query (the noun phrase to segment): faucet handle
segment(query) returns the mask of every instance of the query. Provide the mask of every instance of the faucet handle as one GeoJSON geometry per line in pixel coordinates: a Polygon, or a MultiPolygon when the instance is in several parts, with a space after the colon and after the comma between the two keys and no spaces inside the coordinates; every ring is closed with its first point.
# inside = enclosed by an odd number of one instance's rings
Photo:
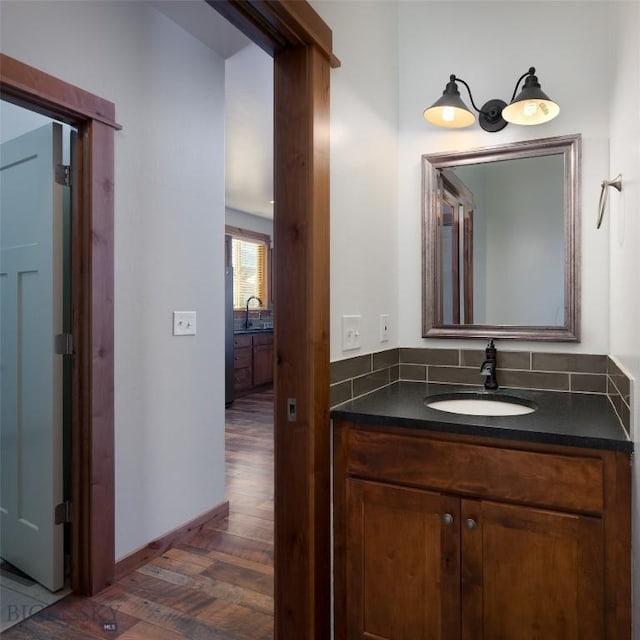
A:
{"type": "Polygon", "coordinates": [[[497,355],[497,349],[492,338],[485,349],[485,355],[486,359],[495,362],[497,355]]]}

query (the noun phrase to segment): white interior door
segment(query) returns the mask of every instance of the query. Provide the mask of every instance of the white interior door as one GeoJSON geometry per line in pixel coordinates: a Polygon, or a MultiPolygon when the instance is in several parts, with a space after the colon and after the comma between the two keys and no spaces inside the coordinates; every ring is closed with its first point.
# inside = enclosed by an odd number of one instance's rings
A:
{"type": "Polygon", "coordinates": [[[63,498],[62,467],[62,356],[54,354],[55,335],[62,332],[62,209],[63,187],[55,183],[55,166],[62,162],[62,126],[52,123],[0,145],[0,193],[1,379],[1,445],[0,556],[54,592],[64,586],[64,552],[63,525],[55,525],[54,508],[63,498]]]}

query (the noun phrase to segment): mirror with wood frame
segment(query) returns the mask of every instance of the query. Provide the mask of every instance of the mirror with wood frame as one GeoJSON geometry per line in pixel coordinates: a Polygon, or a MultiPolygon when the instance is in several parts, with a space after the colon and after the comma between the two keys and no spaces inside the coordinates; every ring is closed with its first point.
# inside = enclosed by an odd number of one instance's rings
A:
{"type": "Polygon", "coordinates": [[[423,240],[422,244],[423,314],[423,337],[488,337],[556,341],[580,341],[580,265],[579,232],[580,227],[581,135],[570,135],[515,143],[461,152],[422,155],[423,187],[423,240]]]}

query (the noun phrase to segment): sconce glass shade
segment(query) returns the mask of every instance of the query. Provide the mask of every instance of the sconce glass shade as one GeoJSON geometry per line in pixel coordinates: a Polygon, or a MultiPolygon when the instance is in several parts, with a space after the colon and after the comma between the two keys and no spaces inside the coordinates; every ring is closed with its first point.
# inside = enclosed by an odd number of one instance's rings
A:
{"type": "Polygon", "coordinates": [[[442,96],[432,105],[423,112],[424,118],[429,122],[437,126],[449,128],[462,128],[472,125],[476,120],[475,116],[467,107],[462,100],[455,80],[455,76],[451,76],[442,96]]]}
{"type": "Polygon", "coordinates": [[[541,124],[550,121],[558,115],[560,110],[558,104],[553,101],[542,91],[537,77],[531,72],[526,78],[521,92],[502,111],[502,116],[506,122],[523,125],[530,125],[541,124]]]}

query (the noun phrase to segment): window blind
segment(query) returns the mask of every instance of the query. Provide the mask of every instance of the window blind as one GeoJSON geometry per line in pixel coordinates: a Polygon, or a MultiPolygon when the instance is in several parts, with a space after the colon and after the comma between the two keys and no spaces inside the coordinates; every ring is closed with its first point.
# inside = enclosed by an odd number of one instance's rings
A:
{"type": "Polygon", "coordinates": [[[234,238],[232,240],[232,262],[234,277],[233,295],[234,299],[234,308],[243,308],[249,296],[258,296],[262,301],[264,306],[267,306],[266,279],[266,247],[264,243],[246,239],[234,238]]]}

